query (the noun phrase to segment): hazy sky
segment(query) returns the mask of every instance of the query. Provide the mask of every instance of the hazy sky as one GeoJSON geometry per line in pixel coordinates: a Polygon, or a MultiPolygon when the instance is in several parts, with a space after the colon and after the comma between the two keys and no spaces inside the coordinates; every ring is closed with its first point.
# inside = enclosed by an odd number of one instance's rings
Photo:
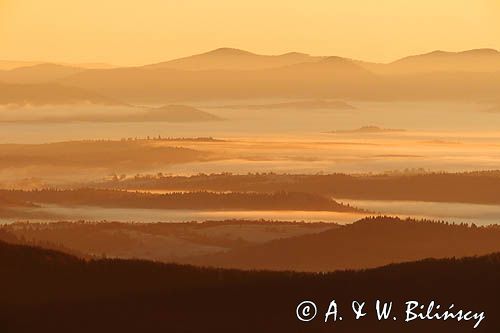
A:
{"type": "Polygon", "coordinates": [[[117,64],[140,64],[163,61],[172,58],[204,52],[219,47],[236,47],[259,53],[274,54],[297,51],[318,55],[336,55],[375,61],[390,61],[402,56],[440,49],[452,51],[466,49],[487,47],[500,49],[500,0],[251,0],[55,0],[0,0],[0,59],[78,62],[107,62],[117,64]]]}

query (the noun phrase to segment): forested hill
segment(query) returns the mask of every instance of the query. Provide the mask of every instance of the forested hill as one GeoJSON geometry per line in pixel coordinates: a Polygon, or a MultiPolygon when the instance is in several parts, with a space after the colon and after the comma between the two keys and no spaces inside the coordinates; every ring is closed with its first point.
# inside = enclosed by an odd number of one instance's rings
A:
{"type": "Polygon", "coordinates": [[[201,268],[128,260],[100,260],[86,261],[58,252],[31,247],[0,243],[0,332],[254,332],[346,332],[361,331],[368,332],[498,332],[500,321],[497,315],[500,274],[500,253],[475,258],[431,260],[389,266],[371,270],[322,274],[255,272],[201,268]],[[474,323],[465,321],[420,321],[404,322],[404,303],[408,300],[427,302],[434,300],[447,307],[453,303],[457,308],[485,312],[486,317],[477,330],[473,330],[474,323]],[[302,323],[296,319],[295,310],[298,304],[305,299],[314,300],[323,313],[332,299],[336,300],[344,317],[343,321],[325,324],[322,315],[312,322],[302,323]],[[400,319],[376,322],[373,309],[376,298],[394,302],[394,314],[400,319]],[[371,310],[369,316],[355,322],[349,309],[351,300],[367,301],[371,310]]]}
{"type": "Polygon", "coordinates": [[[372,268],[393,263],[399,263],[431,258],[461,257],[487,254],[500,251],[500,228],[494,226],[478,227],[464,224],[459,225],[423,220],[401,219],[394,217],[377,216],[365,218],[355,223],[317,233],[303,235],[235,249],[225,252],[192,258],[189,263],[208,266],[245,269],[289,270],[300,271],[332,271],[342,269],[359,269],[372,268]]]}
{"type": "Polygon", "coordinates": [[[273,192],[278,191],[299,191],[332,196],[338,198],[385,200],[406,200],[495,204],[500,204],[500,171],[485,171],[483,172],[449,173],[424,173],[365,175],[331,174],[321,175],[314,175],[262,173],[241,175],[225,173],[220,174],[185,176],[144,176],[106,182],[92,185],[105,188],[138,189],[188,190],[241,191],[273,192]]]}
{"type": "Polygon", "coordinates": [[[61,205],[75,205],[109,207],[156,209],[207,209],[230,210],[246,209],[263,210],[298,210],[311,211],[315,210],[324,211],[358,212],[363,211],[337,202],[327,197],[308,193],[279,191],[272,193],[248,193],[240,192],[218,193],[204,191],[186,192],[179,192],[160,194],[116,190],[94,189],[82,188],[84,189],[66,190],[49,189],[28,191],[16,190],[0,190],[0,196],[13,200],[19,200],[40,203],[45,203],[61,205]]]}

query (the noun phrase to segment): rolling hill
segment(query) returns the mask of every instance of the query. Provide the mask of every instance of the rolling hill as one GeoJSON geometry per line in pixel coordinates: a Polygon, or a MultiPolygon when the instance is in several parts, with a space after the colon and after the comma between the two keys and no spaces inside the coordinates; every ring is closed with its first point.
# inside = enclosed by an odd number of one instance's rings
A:
{"type": "Polygon", "coordinates": [[[113,99],[105,97],[92,91],[74,87],[70,87],[54,83],[32,84],[8,84],[0,82],[0,105],[8,105],[19,106],[30,105],[34,106],[49,105],[64,105],[85,104],[108,105],[121,105],[121,103],[113,99]]]}
{"type": "Polygon", "coordinates": [[[372,270],[315,274],[284,272],[249,272],[215,269],[206,269],[133,260],[83,260],[55,251],[0,242],[0,273],[3,279],[0,288],[0,331],[9,333],[28,332],[168,332],[256,332],[269,331],[306,332],[351,332],[356,331],[380,333],[414,332],[471,332],[477,321],[449,321],[423,320],[405,322],[405,301],[416,300],[423,303],[432,300],[446,307],[453,303],[459,309],[486,313],[485,320],[481,321],[477,331],[495,333],[500,325],[499,318],[495,314],[498,309],[498,282],[500,278],[500,256],[496,254],[475,258],[431,260],[388,266],[372,270]],[[307,323],[299,321],[296,316],[296,305],[305,300],[314,300],[320,311],[317,319],[307,323]],[[377,299],[387,302],[392,301],[397,320],[377,321],[374,308],[377,299]],[[332,300],[336,300],[343,320],[324,324],[324,313],[332,300]],[[363,320],[356,320],[350,309],[352,300],[366,301],[368,314],[363,320]]]}
{"type": "Polygon", "coordinates": [[[140,177],[91,185],[102,188],[132,189],[153,190],[182,190],[243,191],[271,192],[278,191],[300,191],[341,198],[375,200],[395,200],[489,204],[500,204],[500,172],[496,170],[486,171],[450,173],[437,172],[433,173],[355,175],[343,174],[310,175],[304,174],[291,175],[270,173],[266,174],[214,174],[207,176],[184,176],[140,177]]]}
{"type": "Polygon", "coordinates": [[[90,70],[72,75],[61,81],[65,84],[87,89],[91,89],[111,97],[131,103],[163,103],[176,101],[226,99],[227,98],[284,97],[303,98],[350,97],[370,93],[369,87],[377,81],[373,74],[347,60],[336,58],[328,58],[315,63],[303,63],[267,69],[249,70],[228,70],[190,71],[167,68],[148,69],[144,68],[125,68],[106,70],[90,70]]]}
{"type": "Polygon", "coordinates": [[[21,67],[24,67],[36,65],[41,63],[42,62],[28,61],[22,61],[4,60],[0,60],[0,71],[6,71],[21,67]]]}
{"type": "Polygon", "coordinates": [[[438,73],[448,72],[471,73],[494,73],[500,71],[500,52],[494,49],[473,49],[464,51],[454,52],[436,50],[431,52],[404,57],[388,63],[375,63],[366,61],[354,60],[356,64],[376,74],[387,76],[438,73]]]}
{"type": "Polygon", "coordinates": [[[63,123],[68,122],[111,122],[115,123],[130,122],[161,122],[184,123],[210,122],[224,120],[212,114],[187,105],[168,105],[156,108],[147,108],[125,105],[108,106],[100,108],[98,110],[90,108],[82,103],[75,102],[73,112],[45,112],[34,109],[29,115],[21,114],[25,117],[20,117],[17,113],[13,112],[0,118],[0,122],[28,122],[32,123],[59,122],[63,123]]]}
{"type": "MultiPolygon", "coordinates": [[[[8,71],[19,68],[24,67],[29,67],[33,66],[46,64],[50,64],[50,63],[39,61],[20,61],[0,60],[0,71],[8,71]]],[[[96,62],[92,63],[80,63],[70,64],[60,62],[62,63],[52,63],[58,65],[71,67],[85,69],[100,69],[118,67],[112,64],[96,62]]]]}
{"type": "Polygon", "coordinates": [[[222,120],[223,119],[212,114],[193,107],[182,105],[166,105],[161,107],[148,109],[142,113],[138,113],[135,117],[131,116],[128,120],[137,121],[154,121],[177,122],[205,122],[222,120]]]}
{"type": "MultiPolygon", "coordinates": [[[[362,211],[348,205],[344,205],[326,197],[310,194],[297,192],[251,193],[238,192],[222,193],[206,192],[202,191],[194,192],[177,192],[162,194],[158,194],[113,190],[85,189],[63,190],[38,190],[28,191],[0,190],[0,194],[5,198],[18,201],[22,200],[43,203],[71,206],[84,206],[159,209],[229,210],[292,210],[315,211],[358,212],[362,211]]],[[[163,149],[172,154],[177,153],[187,159],[186,155],[196,156],[196,151],[180,148],[173,148],[169,147],[163,149]]]]}
{"type": "Polygon", "coordinates": [[[144,168],[156,165],[164,165],[172,163],[185,163],[207,158],[207,153],[191,149],[166,145],[156,145],[153,141],[139,140],[103,141],[73,141],[42,144],[0,144],[0,154],[4,157],[0,161],[0,168],[14,167],[19,169],[34,167],[51,167],[58,168],[63,167],[84,168],[88,170],[92,168],[108,168],[112,169],[144,168]]]}
{"type": "Polygon", "coordinates": [[[255,70],[272,68],[301,63],[317,61],[323,57],[314,57],[306,54],[294,52],[278,55],[260,55],[242,50],[230,48],[220,48],[205,53],[145,66],[145,68],[152,69],[166,68],[182,70],[193,70],[197,71],[204,70],[255,70]]]}
{"type": "Polygon", "coordinates": [[[389,64],[385,69],[391,73],[399,73],[397,74],[410,73],[441,72],[500,72],[500,52],[493,49],[474,49],[465,51],[457,52],[435,51],[425,54],[406,57],[398,60],[389,64]]]}
{"type": "Polygon", "coordinates": [[[382,128],[377,126],[371,125],[367,125],[369,126],[364,126],[359,128],[348,130],[336,130],[329,133],[342,134],[351,134],[355,133],[364,134],[387,133],[402,132],[406,131],[402,129],[382,128]]]}
{"type": "MultiPolygon", "coordinates": [[[[38,207],[38,206],[30,202],[20,200],[16,200],[11,198],[5,197],[0,195],[0,218],[34,218],[34,214],[32,214],[32,209],[38,207]]],[[[4,239],[3,234],[4,230],[0,230],[0,240],[4,239]]],[[[12,237],[14,235],[8,234],[12,237]]]]}
{"type": "Polygon", "coordinates": [[[457,257],[486,254],[500,251],[500,228],[479,228],[460,225],[451,225],[426,221],[404,220],[387,217],[375,217],[361,220],[353,224],[319,233],[272,241],[268,243],[256,245],[192,259],[189,263],[207,266],[242,269],[312,271],[312,272],[371,268],[394,263],[418,260],[430,257],[436,258],[457,257]]]}
{"type": "Polygon", "coordinates": [[[304,61],[296,62],[303,56],[295,54],[283,56],[259,56],[245,51],[228,49],[221,49],[204,54],[164,63],[151,66],[105,70],[89,70],[69,76],[60,82],[86,89],[94,89],[104,95],[134,103],[163,103],[198,100],[268,98],[323,99],[404,100],[420,100],[424,99],[481,100],[495,97],[500,85],[495,51],[470,51],[442,56],[441,53],[420,56],[400,60],[390,64],[375,64],[338,57],[328,57],[308,58],[304,61]],[[257,66],[264,58],[267,65],[257,66]],[[288,59],[285,61],[268,60],[268,59],[288,59]],[[225,68],[221,63],[228,64],[225,68]],[[218,60],[228,58],[232,60],[218,60]]]}
{"type": "Polygon", "coordinates": [[[290,110],[328,110],[326,109],[335,110],[354,110],[357,108],[352,105],[343,101],[337,100],[331,100],[315,99],[313,100],[303,100],[291,102],[274,103],[262,104],[238,105],[229,105],[217,106],[217,108],[232,109],[240,109],[263,110],[273,109],[290,110]]]}
{"type": "Polygon", "coordinates": [[[322,99],[403,100],[443,99],[476,101],[489,100],[496,97],[500,84],[500,54],[497,50],[484,49],[455,52],[436,51],[426,54],[407,57],[388,64],[377,64],[334,56],[316,57],[294,52],[276,56],[260,55],[238,49],[222,48],[194,56],[138,67],[84,69],[72,66],[41,64],[0,72],[0,81],[22,83],[58,82],[63,85],[72,86],[130,103],[166,104],[197,100],[267,98],[322,99]]]}
{"type": "Polygon", "coordinates": [[[0,72],[0,81],[7,83],[18,84],[33,84],[46,83],[56,81],[85,70],[86,69],[55,64],[45,63],[43,64],[38,64],[31,66],[22,67],[0,72]]]}

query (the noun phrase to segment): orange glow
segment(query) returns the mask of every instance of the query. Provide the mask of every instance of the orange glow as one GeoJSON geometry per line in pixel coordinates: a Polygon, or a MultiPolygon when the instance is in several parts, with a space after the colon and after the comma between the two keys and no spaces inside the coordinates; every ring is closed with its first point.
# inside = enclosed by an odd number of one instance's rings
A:
{"type": "Polygon", "coordinates": [[[336,55],[376,61],[389,61],[399,57],[439,49],[454,51],[481,47],[500,48],[500,6],[497,0],[450,0],[432,1],[389,0],[373,1],[365,0],[343,1],[320,0],[309,2],[296,0],[254,1],[197,0],[177,1],[145,0],[141,1],[59,0],[0,0],[0,37],[2,41],[0,59],[78,62],[108,62],[120,65],[152,63],[206,51],[219,47],[233,47],[266,54],[275,54],[297,51],[320,55],[336,55]]]}

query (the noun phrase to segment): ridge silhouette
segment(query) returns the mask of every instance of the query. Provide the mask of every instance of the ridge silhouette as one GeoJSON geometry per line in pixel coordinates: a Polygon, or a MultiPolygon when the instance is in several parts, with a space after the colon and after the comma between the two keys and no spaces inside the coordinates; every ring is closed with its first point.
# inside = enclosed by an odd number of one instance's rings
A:
{"type": "Polygon", "coordinates": [[[373,304],[377,298],[393,302],[395,308],[402,309],[405,301],[417,298],[422,302],[432,299],[445,306],[452,303],[459,307],[485,312],[487,317],[477,331],[496,333],[500,324],[499,318],[495,314],[498,308],[497,299],[500,276],[500,254],[472,258],[431,260],[388,266],[364,271],[349,271],[326,274],[310,274],[287,272],[247,272],[162,264],[135,260],[83,260],[55,251],[0,242],[0,273],[2,277],[0,288],[0,330],[11,333],[68,331],[75,332],[163,332],[167,331],[180,332],[236,332],[274,331],[301,332],[307,330],[317,332],[351,332],[355,330],[378,332],[471,332],[473,323],[467,322],[445,321],[419,321],[405,325],[401,310],[397,311],[398,321],[376,322],[373,313],[363,320],[356,321],[349,313],[351,301],[357,299],[373,304]],[[323,312],[333,298],[337,301],[344,317],[343,321],[325,324],[321,315],[314,321],[307,324],[301,323],[295,316],[295,307],[305,299],[314,300],[323,312]]]}

